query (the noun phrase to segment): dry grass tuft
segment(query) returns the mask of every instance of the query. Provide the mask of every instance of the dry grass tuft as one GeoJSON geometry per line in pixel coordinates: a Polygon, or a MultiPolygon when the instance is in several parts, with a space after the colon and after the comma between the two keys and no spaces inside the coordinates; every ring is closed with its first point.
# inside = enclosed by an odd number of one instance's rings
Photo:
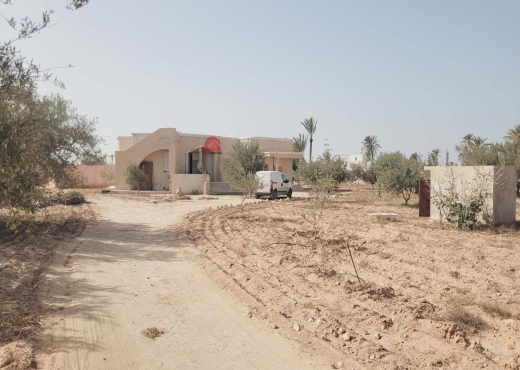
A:
{"type": "Polygon", "coordinates": [[[166,333],[165,332],[164,330],[160,330],[155,327],[151,327],[151,328],[144,329],[141,333],[146,337],[147,337],[153,340],[158,337],[166,333]]]}
{"type": "Polygon", "coordinates": [[[479,305],[484,311],[492,316],[506,319],[511,318],[514,316],[512,312],[504,305],[499,304],[495,302],[480,302],[479,305]]]}
{"type": "Polygon", "coordinates": [[[484,330],[488,328],[488,324],[480,317],[473,314],[465,309],[461,307],[457,307],[448,309],[444,317],[446,320],[479,330],[484,330]]]}
{"type": "Polygon", "coordinates": [[[365,269],[369,267],[369,263],[367,259],[365,258],[364,258],[359,261],[358,265],[360,269],[365,269]]]}
{"type": "Polygon", "coordinates": [[[463,288],[455,288],[456,293],[450,296],[448,300],[448,307],[453,307],[455,308],[463,306],[469,306],[474,304],[475,303],[475,299],[474,295],[470,293],[467,289],[463,288]]]}

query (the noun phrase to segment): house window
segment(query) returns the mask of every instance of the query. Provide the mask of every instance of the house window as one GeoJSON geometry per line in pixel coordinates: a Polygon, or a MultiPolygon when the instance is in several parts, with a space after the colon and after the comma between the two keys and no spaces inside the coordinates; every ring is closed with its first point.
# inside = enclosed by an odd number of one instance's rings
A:
{"type": "Polygon", "coordinates": [[[165,151],[163,154],[163,172],[168,172],[169,170],[169,151],[165,151]]]}

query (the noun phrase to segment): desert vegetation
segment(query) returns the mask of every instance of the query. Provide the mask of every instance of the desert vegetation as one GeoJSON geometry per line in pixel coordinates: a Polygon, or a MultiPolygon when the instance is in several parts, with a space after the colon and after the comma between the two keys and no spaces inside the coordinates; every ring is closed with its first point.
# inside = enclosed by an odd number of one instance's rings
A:
{"type": "MultiPolygon", "coordinates": [[[[22,54],[17,47],[24,40],[34,37],[51,25],[52,9],[43,12],[39,21],[25,17],[18,19],[3,16],[14,37],[7,40],[7,32],[0,42],[0,312],[0,367],[7,369],[35,368],[35,335],[40,332],[41,320],[47,313],[41,303],[42,298],[41,289],[46,270],[52,262],[58,244],[79,234],[92,215],[82,193],[70,190],[84,182],[83,175],[76,170],[77,164],[98,164],[102,159],[100,147],[102,140],[96,133],[97,120],[79,112],[70,101],[58,94],[40,95],[37,84],[46,83],[64,88],[64,84],[53,76],[51,70],[42,68],[28,56],[22,54]],[[52,182],[56,184],[59,190],[48,190],[47,185],[52,182]]],[[[87,4],[89,0],[78,0],[67,3],[71,11],[87,4]]],[[[3,5],[17,5],[4,0],[3,5]]]]}
{"type": "Polygon", "coordinates": [[[139,197],[141,188],[144,186],[148,178],[146,174],[144,173],[143,169],[139,167],[136,163],[129,163],[125,169],[124,175],[125,181],[129,186],[135,188],[139,197]]]}
{"type": "Polygon", "coordinates": [[[242,192],[243,197],[243,201],[248,197],[253,196],[256,191],[262,186],[261,179],[256,176],[256,172],[263,170],[265,159],[265,155],[260,146],[258,140],[250,140],[245,142],[237,142],[233,147],[228,157],[222,160],[221,167],[222,178],[232,186],[242,192]]]}
{"type": "MultiPolygon", "coordinates": [[[[62,188],[73,188],[85,180],[75,169],[75,165],[99,163],[102,157],[99,145],[103,141],[96,133],[97,119],[79,113],[72,102],[57,94],[52,94],[43,96],[38,93],[38,83],[48,83],[64,88],[64,84],[53,76],[49,69],[43,69],[29,58],[21,54],[16,46],[22,41],[33,37],[50,26],[52,10],[44,11],[40,22],[26,17],[18,21],[14,18],[4,18],[16,36],[10,39],[0,41],[0,197],[0,206],[3,210],[2,217],[8,217],[7,226],[15,229],[25,214],[35,214],[45,198],[45,185],[51,181],[62,188]]],[[[68,8],[77,9],[89,2],[84,0],[71,2],[68,8]]]]}

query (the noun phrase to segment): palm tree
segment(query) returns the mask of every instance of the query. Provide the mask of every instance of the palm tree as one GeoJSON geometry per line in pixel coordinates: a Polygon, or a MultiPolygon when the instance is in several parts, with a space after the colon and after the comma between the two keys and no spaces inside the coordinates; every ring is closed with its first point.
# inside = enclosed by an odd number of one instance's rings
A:
{"type": "MultiPolygon", "coordinates": [[[[306,135],[300,133],[298,137],[293,137],[293,151],[296,152],[300,152],[303,154],[306,148],[308,139],[307,135],[306,135]]],[[[300,159],[293,159],[293,170],[297,170],[299,166],[300,159]]],[[[304,161],[303,157],[302,160],[304,161]]]]}
{"type": "Polygon", "coordinates": [[[463,137],[461,144],[468,146],[472,146],[474,138],[475,138],[473,134],[470,133],[463,137]]]}
{"type": "Polygon", "coordinates": [[[293,151],[296,152],[304,152],[306,149],[308,138],[308,136],[300,133],[298,137],[293,137],[293,151]]]}
{"type": "Polygon", "coordinates": [[[377,136],[373,135],[369,136],[366,136],[364,140],[362,142],[362,151],[364,154],[367,160],[372,163],[376,156],[378,151],[381,147],[378,141],[377,136]]]}
{"type": "Polygon", "coordinates": [[[487,138],[478,137],[474,137],[473,140],[472,144],[476,147],[488,146],[492,145],[490,143],[486,143],[487,139],[487,138]]]}
{"type": "Polygon", "coordinates": [[[505,139],[509,141],[520,142],[520,125],[516,125],[514,128],[509,130],[504,138],[505,139]]]}
{"type": "Polygon", "coordinates": [[[475,147],[488,146],[491,144],[487,143],[486,144],[487,138],[484,138],[476,136],[470,133],[463,137],[462,141],[461,142],[462,146],[471,147],[475,147]]]}
{"type": "Polygon", "coordinates": [[[311,117],[310,119],[306,119],[302,122],[301,123],[302,125],[306,130],[308,134],[310,146],[309,158],[309,162],[313,161],[312,160],[312,154],[313,136],[316,130],[317,126],[317,120],[316,120],[311,117]]]}

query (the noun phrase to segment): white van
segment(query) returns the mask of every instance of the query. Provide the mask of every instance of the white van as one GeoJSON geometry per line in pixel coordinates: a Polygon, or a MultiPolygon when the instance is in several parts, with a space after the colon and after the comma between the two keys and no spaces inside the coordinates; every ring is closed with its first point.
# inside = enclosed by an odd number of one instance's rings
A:
{"type": "Polygon", "coordinates": [[[292,185],[286,176],[286,175],[281,172],[275,171],[260,171],[255,174],[261,180],[262,184],[261,188],[255,193],[257,199],[263,196],[270,196],[271,199],[274,200],[281,195],[287,196],[288,198],[292,198],[292,185]]]}

